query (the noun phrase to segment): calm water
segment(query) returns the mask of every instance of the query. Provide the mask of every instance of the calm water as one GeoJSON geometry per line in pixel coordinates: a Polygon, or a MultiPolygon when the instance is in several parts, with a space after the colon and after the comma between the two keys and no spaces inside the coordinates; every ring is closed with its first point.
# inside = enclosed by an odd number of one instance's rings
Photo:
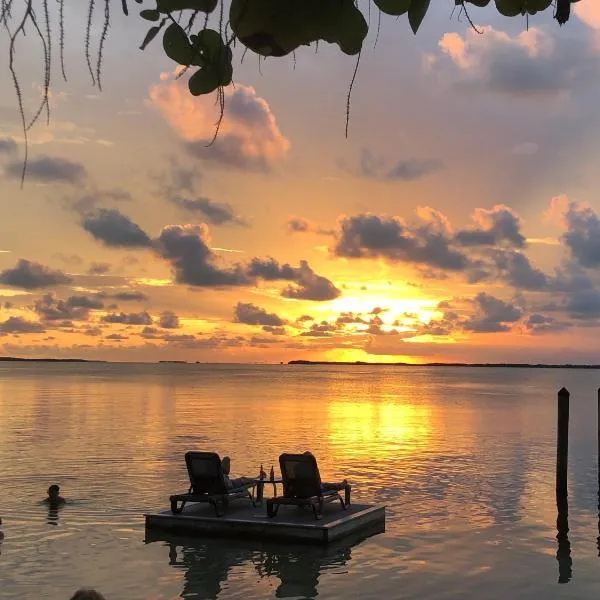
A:
{"type": "Polygon", "coordinates": [[[0,513],[6,538],[0,545],[0,598],[67,599],[78,586],[96,586],[110,600],[197,598],[243,599],[294,598],[518,598],[597,597],[600,592],[600,561],[598,549],[598,484],[596,454],[596,393],[600,372],[582,371],[275,366],[0,364],[0,513]],[[184,539],[146,540],[142,513],[166,506],[169,494],[187,489],[183,453],[189,449],[206,449],[233,456],[232,473],[255,474],[261,462],[268,470],[281,452],[310,449],[315,452],[325,478],[347,477],[354,485],[355,500],[387,503],[387,531],[357,544],[318,549],[278,544],[184,539]],[[554,488],[556,392],[563,384],[571,390],[569,513],[572,577],[567,585],[558,584],[559,570],[568,578],[569,558],[563,547],[558,562],[554,488]],[[40,502],[49,483],[59,482],[71,504],[60,511],[58,521],[51,519],[40,502]]]}

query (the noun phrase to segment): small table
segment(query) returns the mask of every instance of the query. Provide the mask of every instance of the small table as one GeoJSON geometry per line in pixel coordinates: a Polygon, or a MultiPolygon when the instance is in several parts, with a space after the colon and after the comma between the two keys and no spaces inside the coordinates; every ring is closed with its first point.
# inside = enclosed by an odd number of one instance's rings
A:
{"type": "Polygon", "coordinates": [[[273,492],[274,496],[277,496],[277,484],[282,484],[283,482],[282,478],[266,479],[262,479],[258,478],[254,480],[256,487],[255,502],[262,502],[264,493],[264,488],[265,484],[273,484],[273,492]]]}

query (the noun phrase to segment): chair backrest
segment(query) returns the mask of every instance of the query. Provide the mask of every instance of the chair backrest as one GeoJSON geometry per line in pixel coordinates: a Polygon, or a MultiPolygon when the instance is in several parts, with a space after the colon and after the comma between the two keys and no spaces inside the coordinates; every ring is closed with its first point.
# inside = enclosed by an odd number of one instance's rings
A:
{"type": "Polygon", "coordinates": [[[190,451],[185,454],[185,459],[192,490],[192,493],[199,494],[220,494],[227,493],[221,461],[218,454],[210,452],[204,452],[190,451]]]}
{"type": "Polygon", "coordinates": [[[312,454],[282,454],[279,458],[283,484],[283,493],[284,497],[293,498],[306,498],[321,494],[321,480],[316,459],[312,454]]]}

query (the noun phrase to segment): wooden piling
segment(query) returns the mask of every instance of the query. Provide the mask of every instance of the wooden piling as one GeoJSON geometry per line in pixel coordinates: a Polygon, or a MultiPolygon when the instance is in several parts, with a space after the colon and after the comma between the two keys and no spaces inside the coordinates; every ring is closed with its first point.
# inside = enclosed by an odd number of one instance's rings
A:
{"type": "Polygon", "coordinates": [[[557,501],[567,494],[568,447],[569,421],[569,410],[570,394],[566,388],[562,388],[558,393],[558,414],[557,437],[556,485],[556,489],[557,501]]]}

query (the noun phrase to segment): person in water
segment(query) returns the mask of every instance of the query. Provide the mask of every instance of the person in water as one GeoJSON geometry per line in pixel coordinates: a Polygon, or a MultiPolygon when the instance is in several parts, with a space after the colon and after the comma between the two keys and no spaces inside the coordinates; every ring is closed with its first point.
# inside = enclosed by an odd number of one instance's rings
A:
{"type": "Polygon", "coordinates": [[[247,484],[254,483],[254,478],[242,477],[231,479],[230,478],[231,459],[226,455],[221,461],[225,484],[228,489],[236,488],[247,484]]]}
{"type": "Polygon", "coordinates": [[[66,504],[66,500],[60,496],[60,489],[58,485],[54,484],[48,488],[48,497],[43,501],[51,507],[55,509],[62,506],[66,504]]]}

